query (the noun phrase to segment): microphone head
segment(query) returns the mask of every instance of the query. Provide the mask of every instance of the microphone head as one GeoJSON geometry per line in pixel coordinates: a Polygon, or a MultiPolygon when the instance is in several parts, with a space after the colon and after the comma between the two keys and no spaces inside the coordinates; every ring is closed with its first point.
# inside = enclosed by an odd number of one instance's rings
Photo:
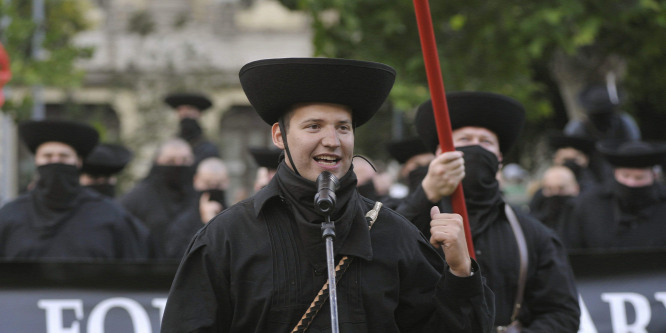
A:
{"type": "Polygon", "coordinates": [[[331,172],[325,171],[318,176],[317,181],[317,193],[314,199],[315,206],[320,212],[324,214],[329,213],[334,210],[335,206],[336,198],[335,192],[339,187],[339,182],[337,178],[331,172]]]}

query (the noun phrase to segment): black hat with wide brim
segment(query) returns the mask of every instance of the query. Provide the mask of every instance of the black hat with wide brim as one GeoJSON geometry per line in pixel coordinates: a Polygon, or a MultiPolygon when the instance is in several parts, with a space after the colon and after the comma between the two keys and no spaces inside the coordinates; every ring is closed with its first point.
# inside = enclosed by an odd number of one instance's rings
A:
{"type": "Polygon", "coordinates": [[[123,146],[114,144],[98,144],[88,156],[84,159],[81,172],[84,173],[96,176],[108,176],[116,174],[123,170],[126,165],[130,162],[133,156],[132,152],[123,146]]]}
{"type": "Polygon", "coordinates": [[[613,100],[608,89],[605,85],[590,85],[581,91],[578,96],[579,101],[587,113],[591,114],[595,113],[611,111],[621,103],[624,98],[624,94],[623,91],[616,91],[616,96],[617,100],[613,100]]]}
{"type": "Polygon", "coordinates": [[[568,135],[561,133],[553,133],[548,136],[548,143],[551,148],[555,150],[568,147],[573,148],[582,152],[588,155],[592,154],[595,150],[596,141],[593,137],[574,136],[568,135]]]}
{"type": "Polygon", "coordinates": [[[240,82],[249,101],[263,120],[271,126],[295,105],[307,103],[330,103],[349,107],[352,112],[353,124],[356,128],[367,122],[376,113],[388,96],[396,77],[396,72],[392,67],[379,63],[355,60],[322,58],[284,58],[280,59],[268,59],[251,62],[242,67],[239,73],[240,82]]]}
{"type": "Polygon", "coordinates": [[[612,140],[606,140],[596,143],[597,150],[606,158],[609,163],[615,167],[634,168],[649,168],[666,162],[666,142],[660,142],[632,141],[612,140]]]}
{"type": "Polygon", "coordinates": [[[32,153],[35,153],[40,145],[47,142],[58,142],[66,144],[72,147],[80,157],[85,158],[93,149],[97,144],[99,140],[99,134],[94,128],[88,125],[75,122],[58,120],[44,120],[40,121],[29,121],[21,123],[18,128],[20,136],[32,153]]]}
{"type": "Polygon", "coordinates": [[[276,170],[279,164],[280,160],[280,156],[283,150],[277,149],[258,147],[251,147],[247,149],[253,157],[258,166],[265,167],[269,169],[276,170]]]}
{"type": "Polygon", "coordinates": [[[420,138],[416,137],[417,138],[409,138],[407,139],[389,142],[386,146],[389,153],[393,158],[401,164],[403,164],[408,161],[412,157],[420,154],[431,153],[420,138]]]}
{"type": "MultiPolygon", "coordinates": [[[[468,126],[485,128],[493,132],[498,138],[500,150],[503,154],[507,153],[515,143],[523,127],[525,120],[525,110],[521,103],[511,98],[499,94],[484,92],[453,92],[446,95],[447,102],[452,130],[468,126]]],[[[435,152],[439,143],[433,111],[432,101],[428,100],[418,107],[415,122],[418,134],[431,152],[435,152]]]]}
{"type": "Polygon", "coordinates": [[[202,94],[196,93],[173,93],[165,96],[164,102],[170,106],[175,109],[183,105],[188,105],[192,106],[196,108],[200,111],[204,111],[212,106],[211,100],[202,94]]]}

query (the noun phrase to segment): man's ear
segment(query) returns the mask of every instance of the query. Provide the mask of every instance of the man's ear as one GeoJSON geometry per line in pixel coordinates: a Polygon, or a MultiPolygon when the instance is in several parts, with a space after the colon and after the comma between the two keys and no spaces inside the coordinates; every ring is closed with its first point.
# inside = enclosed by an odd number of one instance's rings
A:
{"type": "Polygon", "coordinates": [[[282,135],[283,135],[278,122],[277,122],[272,125],[272,140],[275,146],[283,150],[285,149],[284,143],[282,135]]]}

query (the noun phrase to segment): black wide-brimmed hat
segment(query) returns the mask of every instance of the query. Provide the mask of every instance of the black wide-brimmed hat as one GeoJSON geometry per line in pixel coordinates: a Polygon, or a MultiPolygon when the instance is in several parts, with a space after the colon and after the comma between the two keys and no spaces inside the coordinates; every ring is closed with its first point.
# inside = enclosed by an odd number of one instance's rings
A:
{"type": "Polygon", "coordinates": [[[589,85],[578,94],[579,101],[585,110],[589,113],[607,112],[610,111],[622,102],[624,95],[623,91],[616,91],[616,96],[617,100],[613,101],[608,89],[605,85],[589,85]]]}
{"type": "Polygon", "coordinates": [[[430,152],[421,139],[418,137],[395,141],[392,141],[386,144],[386,147],[390,155],[397,161],[401,164],[403,164],[408,161],[412,157],[421,154],[427,153],[431,153],[430,152]]]}
{"type": "Polygon", "coordinates": [[[360,126],[371,119],[386,99],[395,81],[396,72],[392,67],[379,63],[355,60],[322,58],[284,58],[280,59],[268,59],[251,62],[242,67],[239,73],[240,82],[249,101],[264,121],[270,125],[278,121],[283,114],[295,105],[305,103],[329,103],[343,105],[351,108],[354,127],[360,126]]]}
{"type": "Polygon", "coordinates": [[[549,134],[548,139],[548,143],[550,147],[554,150],[570,147],[580,151],[588,155],[592,154],[595,149],[596,140],[591,137],[577,136],[567,135],[560,132],[549,134]]]}
{"type": "MultiPolygon", "coordinates": [[[[499,94],[484,92],[453,92],[446,95],[447,102],[452,130],[468,126],[485,128],[493,132],[498,138],[501,153],[507,153],[514,144],[520,133],[525,121],[525,109],[517,100],[499,94]]],[[[432,101],[428,100],[418,107],[415,122],[418,134],[431,152],[435,152],[439,142],[433,111],[432,101]]]]}
{"type": "Polygon", "coordinates": [[[609,163],[615,167],[636,168],[649,168],[666,162],[666,142],[627,141],[617,140],[605,140],[597,143],[597,150],[607,159],[609,163]]]}
{"type": "Polygon", "coordinates": [[[81,172],[84,173],[96,176],[110,176],[123,170],[126,165],[130,162],[133,156],[132,152],[123,146],[114,144],[98,144],[93,150],[83,161],[81,172]]]}
{"type": "Polygon", "coordinates": [[[29,121],[21,123],[18,128],[20,136],[32,153],[35,153],[40,145],[47,142],[60,142],[71,146],[77,153],[82,158],[86,157],[93,149],[97,145],[99,138],[98,132],[92,127],[88,125],[76,122],[57,120],[43,120],[39,121],[29,121]]]}
{"type": "Polygon", "coordinates": [[[196,93],[173,93],[165,96],[164,102],[170,106],[175,109],[180,106],[184,105],[188,105],[192,106],[196,108],[200,111],[204,111],[212,106],[212,102],[209,98],[202,94],[196,93]]]}
{"type": "Polygon", "coordinates": [[[280,161],[280,155],[282,154],[282,150],[278,149],[265,148],[261,147],[251,147],[247,149],[253,157],[256,163],[261,167],[265,167],[269,169],[276,170],[280,161]]]}

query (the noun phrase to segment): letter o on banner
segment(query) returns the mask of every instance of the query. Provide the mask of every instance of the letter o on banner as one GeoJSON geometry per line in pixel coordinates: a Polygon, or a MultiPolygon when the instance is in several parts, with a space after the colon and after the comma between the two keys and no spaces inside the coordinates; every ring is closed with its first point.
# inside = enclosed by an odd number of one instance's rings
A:
{"type": "Polygon", "coordinates": [[[143,307],[137,302],[131,299],[119,297],[117,298],[111,298],[101,302],[93,308],[88,319],[87,328],[87,333],[104,333],[104,324],[106,316],[109,310],[113,308],[121,308],[127,311],[131,319],[134,333],[145,333],[152,332],[152,330],[149,318],[143,307]]]}

